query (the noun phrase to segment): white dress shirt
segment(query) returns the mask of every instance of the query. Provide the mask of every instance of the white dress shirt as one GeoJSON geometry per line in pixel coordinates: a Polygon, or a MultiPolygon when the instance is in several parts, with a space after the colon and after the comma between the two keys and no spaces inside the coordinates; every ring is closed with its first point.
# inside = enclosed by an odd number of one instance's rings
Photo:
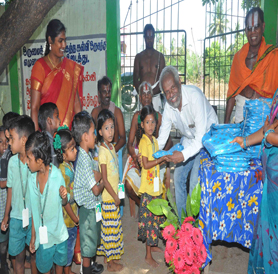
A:
{"type": "Polygon", "coordinates": [[[182,140],[182,144],[185,148],[182,152],[184,157],[184,161],[198,153],[203,146],[202,141],[204,134],[208,132],[213,123],[218,124],[218,118],[214,110],[203,93],[198,87],[191,85],[181,85],[182,99],[182,107],[180,112],[178,108],[174,108],[167,103],[166,103],[162,119],[162,123],[160,127],[158,139],[159,149],[163,149],[169,136],[173,122],[176,129],[178,129],[184,137],[182,140]]]}

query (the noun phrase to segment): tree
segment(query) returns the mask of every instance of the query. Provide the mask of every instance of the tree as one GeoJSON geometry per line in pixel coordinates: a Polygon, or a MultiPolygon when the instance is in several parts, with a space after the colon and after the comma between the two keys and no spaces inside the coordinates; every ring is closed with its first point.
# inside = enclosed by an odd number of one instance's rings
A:
{"type": "MultiPolygon", "coordinates": [[[[226,26],[227,26],[229,22],[227,18],[225,16],[223,10],[223,0],[220,0],[216,6],[215,7],[215,13],[213,17],[213,21],[209,26],[209,36],[217,35],[220,34],[224,34],[226,31],[226,26]]],[[[225,41],[226,37],[224,35],[221,37],[222,41],[225,41]]]]}
{"type": "MultiPolygon", "coordinates": [[[[261,0],[242,0],[242,1],[241,5],[243,9],[247,9],[248,10],[252,7],[261,7],[261,0]]],[[[220,1],[218,0],[202,0],[202,5],[204,6],[206,4],[213,4],[213,5],[217,3],[218,2],[220,1]]]]}
{"type": "Polygon", "coordinates": [[[240,31],[240,25],[238,22],[235,27],[235,30],[238,31],[234,36],[234,43],[231,44],[227,49],[227,51],[231,51],[232,56],[233,55],[240,49],[241,49],[244,44],[247,43],[247,38],[245,32],[246,31],[240,31]]]}
{"type": "Polygon", "coordinates": [[[209,76],[210,78],[214,78],[218,80],[219,83],[222,79],[226,83],[229,81],[230,69],[232,63],[233,57],[233,56],[229,50],[225,51],[225,49],[221,49],[218,41],[216,41],[211,43],[210,47],[205,48],[205,75],[209,76]]]}
{"type": "Polygon", "coordinates": [[[18,51],[29,39],[40,24],[46,15],[50,10],[59,0],[12,0],[7,9],[4,13],[0,18],[0,76],[12,58],[18,51]]]}

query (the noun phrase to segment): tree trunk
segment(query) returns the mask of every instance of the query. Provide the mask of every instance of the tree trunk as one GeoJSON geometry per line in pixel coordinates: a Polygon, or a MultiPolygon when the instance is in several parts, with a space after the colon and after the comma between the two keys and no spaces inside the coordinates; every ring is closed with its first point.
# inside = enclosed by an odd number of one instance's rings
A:
{"type": "Polygon", "coordinates": [[[51,8],[59,1],[57,0],[13,0],[9,5],[8,9],[5,12],[0,18],[0,76],[18,50],[25,44],[35,31],[51,8]]]}

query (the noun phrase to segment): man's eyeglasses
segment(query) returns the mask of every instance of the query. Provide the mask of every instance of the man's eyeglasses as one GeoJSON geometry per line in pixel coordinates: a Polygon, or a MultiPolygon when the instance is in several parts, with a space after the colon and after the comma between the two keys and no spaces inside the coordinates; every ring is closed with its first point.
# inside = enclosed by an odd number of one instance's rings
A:
{"type": "Polygon", "coordinates": [[[248,32],[252,32],[250,31],[255,32],[253,31],[257,32],[258,32],[261,26],[262,25],[258,24],[254,26],[247,26],[246,29],[248,32]]]}

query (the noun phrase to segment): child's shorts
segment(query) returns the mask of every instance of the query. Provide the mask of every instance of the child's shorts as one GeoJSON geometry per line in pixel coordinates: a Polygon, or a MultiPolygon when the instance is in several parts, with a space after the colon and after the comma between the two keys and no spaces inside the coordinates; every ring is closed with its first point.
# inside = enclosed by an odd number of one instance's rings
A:
{"type": "Polygon", "coordinates": [[[102,221],[96,222],[96,216],[95,209],[87,209],[83,206],[81,206],[79,212],[79,221],[80,237],[81,253],[82,257],[88,257],[90,258],[96,255],[96,250],[98,245],[100,245],[101,222],[102,221]]]}
{"type": "Polygon", "coordinates": [[[25,248],[25,243],[29,246],[31,239],[32,222],[32,218],[29,218],[29,224],[27,228],[23,228],[22,225],[22,220],[12,218],[10,219],[9,228],[9,243],[8,252],[11,256],[15,256],[21,253],[25,248]]]}
{"type": "Polygon", "coordinates": [[[68,249],[67,258],[67,265],[65,266],[70,266],[72,263],[76,241],[77,235],[77,227],[73,227],[71,228],[67,228],[69,236],[67,246],[68,244],[67,251],[68,249]]]}
{"type": "Polygon", "coordinates": [[[36,266],[40,273],[45,273],[49,272],[52,267],[54,263],[60,266],[65,266],[67,263],[67,240],[63,242],[46,249],[43,248],[43,245],[40,244],[39,247],[36,252],[36,266]]]}
{"type": "MultiPolygon", "coordinates": [[[[9,237],[9,229],[8,229],[5,231],[0,230],[0,243],[2,243],[8,241],[9,237]]],[[[1,228],[1,224],[0,222],[0,226],[1,228]]]]}

